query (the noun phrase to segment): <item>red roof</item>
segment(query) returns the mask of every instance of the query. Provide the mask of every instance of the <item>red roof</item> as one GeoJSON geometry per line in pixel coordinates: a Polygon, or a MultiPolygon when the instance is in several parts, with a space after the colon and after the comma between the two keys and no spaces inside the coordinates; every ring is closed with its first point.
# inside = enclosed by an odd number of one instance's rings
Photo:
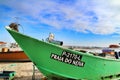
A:
{"type": "Polygon", "coordinates": [[[6,44],[6,42],[4,42],[0,41],[0,44],[6,44]]]}
{"type": "Polygon", "coordinates": [[[119,45],[111,44],[113,45],[109,45],[109,48],[119,48],[119,45]]]}

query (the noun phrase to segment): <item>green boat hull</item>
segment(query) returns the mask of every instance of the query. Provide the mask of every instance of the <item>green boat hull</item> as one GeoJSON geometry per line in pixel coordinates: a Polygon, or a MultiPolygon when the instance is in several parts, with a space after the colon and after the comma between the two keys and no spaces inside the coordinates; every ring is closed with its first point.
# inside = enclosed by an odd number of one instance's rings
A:
{"type": "Polygon", "coordinates": [[[49,43],[39,40],[33,38],[15,31],[10,29],[6,28],[7,30],[21,47],[25,52],[26,54],[29,58],[37,67],[42,73],[50,79],[52,80],[54,78],[57,80],[68,80],[73,79],[78,80],[82,79],[93,80],[105,80],[115,78],[119,78],[120,76],[120,60],[116,59],[106,59],[102,57],[96,56],[86,53],[76,51],[69,49],[64,48],[61,46],[60,46],[53,44],[49,43]]]}

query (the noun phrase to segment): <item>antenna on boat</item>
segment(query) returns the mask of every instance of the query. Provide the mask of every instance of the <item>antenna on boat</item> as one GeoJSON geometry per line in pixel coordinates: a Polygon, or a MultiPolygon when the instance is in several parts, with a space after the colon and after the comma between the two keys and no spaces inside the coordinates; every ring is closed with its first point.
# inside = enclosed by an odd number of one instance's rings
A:
{"type": "Polygon", "coordinates": [[[19,17],[14,17],[14,18],[16,22],[14,22],[18,24],[19,17]]]}

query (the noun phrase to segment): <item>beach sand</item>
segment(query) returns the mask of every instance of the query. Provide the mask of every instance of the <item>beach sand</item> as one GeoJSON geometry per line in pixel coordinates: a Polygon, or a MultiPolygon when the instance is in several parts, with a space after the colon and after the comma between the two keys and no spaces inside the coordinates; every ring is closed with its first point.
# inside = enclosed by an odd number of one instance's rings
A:
{"type": "MultiPolygon", "coordinates": [[[[6,70],[7,71],[15,71],[16,73],[14,80],[32,80],[33,74],[33,63],[31,62],[11,62],[7,63],[9,62],[2,63],[4,62],[0,62],[0,71],[6,70]]],[[[39,80],[44,77],[42,73],[35,67],[35,77],[34,75],[35,79],[35,80],[39,80]]]]}

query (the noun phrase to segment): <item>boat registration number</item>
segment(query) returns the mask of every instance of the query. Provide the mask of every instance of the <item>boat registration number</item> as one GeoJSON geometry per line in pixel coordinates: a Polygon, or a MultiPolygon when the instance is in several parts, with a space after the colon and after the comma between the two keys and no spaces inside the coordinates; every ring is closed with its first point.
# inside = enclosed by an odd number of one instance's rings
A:
{"type": "Polygon", "coordinates": [[[75,54],[65,51],[63,51],[61,55],[59,55],[55,53],[51,53],[51,54],[50,58],[58,61],[66,63],[72,65],[80,67],[83,67],[85,63],[86,62],[81,61],[82,57],[82,55],[75,54]]]}

